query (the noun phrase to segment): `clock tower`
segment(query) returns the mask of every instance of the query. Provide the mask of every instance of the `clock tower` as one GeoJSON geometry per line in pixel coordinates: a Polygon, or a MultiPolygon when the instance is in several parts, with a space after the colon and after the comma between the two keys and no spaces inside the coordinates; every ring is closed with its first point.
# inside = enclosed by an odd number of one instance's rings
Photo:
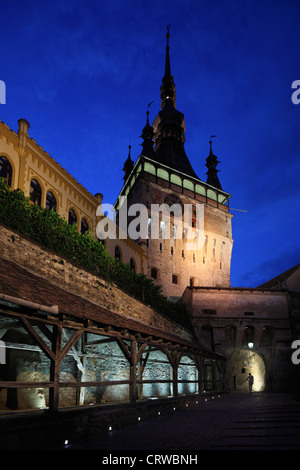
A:
{"type": "MultiPolygon", "coordinates": [[[[126,204],[127,210],[135,204],[142,205],[144,215],[140,219],[140,234],[136,240],[144,249],[148,257],[147,276],[162,287],[162,293],[173,300],[180,299],[187,286],[230,287],[230,272],[232,245],[231,215],[229,211],[230,194],[223,190],[217,174],[218,159],[213,153],[211,140],[206,165],[208,169],[206,182],[202,181],[195,172],[185,152],[185,122],[184,115],[176,109],[176,92],[170,64],[169,28],[168,30],[165,63],[165,70],[160,91],[161,108],[151,126],[149,122],[149,111],[147,111],[146,123],[142,131],[142,151],[136,162],[128,167],[127,161],[123,187],[115,204],[117,215],[122,211],[122,204],[126,204]]],[[[127,229],[133,219],[132,214],[126,219],[127,229]]]]}

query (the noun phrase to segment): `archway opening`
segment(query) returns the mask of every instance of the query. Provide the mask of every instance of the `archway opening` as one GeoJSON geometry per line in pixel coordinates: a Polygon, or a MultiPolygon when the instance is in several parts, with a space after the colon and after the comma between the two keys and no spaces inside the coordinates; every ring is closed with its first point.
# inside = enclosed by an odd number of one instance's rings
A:
{"type": "Polygon", "coordinates": [[[248,349],[241,349],[233,352],[227,363],[227,376],[229,387],[231,391],[240,391],[244,392],[249,391],[249,388],[247,379],[250,373],[254,378],[254,382],[252,390],[254,392],[259,392],[264,390],[265,386],[265,366],[264,361],[261,356],[252,350],[248,349]]]}

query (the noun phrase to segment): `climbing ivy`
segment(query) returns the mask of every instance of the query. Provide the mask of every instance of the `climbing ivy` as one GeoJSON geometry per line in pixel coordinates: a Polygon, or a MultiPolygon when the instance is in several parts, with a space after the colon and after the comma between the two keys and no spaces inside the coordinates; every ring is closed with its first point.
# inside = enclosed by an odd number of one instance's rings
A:
{"type": "Polygon", "coordinates": [[[168,300],[162,293],[161,286],[156,285],[145,275],[135,273],[129,266],[110,256],[103,244],[96,241],[89,232],[83,234],[79,233],[76,227],[68,224],[66,220],[55,212],[35,205],[24,194],[20,189],[13,190],[6,184],[4,179],[0,177],[0,222],[57,253],[67,259],[85,268],[94,274],[114,283],[121,289],[154,308],[161,313],[171,318],[186,327],[190,327],[189,318],[185,304],[181,301],[175,303],[168,300]]]}

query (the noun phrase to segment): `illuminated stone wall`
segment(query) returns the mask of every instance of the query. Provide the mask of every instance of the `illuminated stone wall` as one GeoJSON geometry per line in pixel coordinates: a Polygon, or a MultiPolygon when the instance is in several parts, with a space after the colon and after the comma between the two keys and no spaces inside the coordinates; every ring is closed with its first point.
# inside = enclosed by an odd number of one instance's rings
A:
{"type": "Polygon", "coordinates": [[[142,321],[144,321],[148,324],[179,335],[183,338],[193,341],[193,336],[186,330],[167,318],[160,315],[150,307],[147,306],[121,290],[115,285],[108,282],[71,263],[47,249],[31,241],[0,225],[1,256],[6,259],[12,261],[37,275],[49,280],[50,283],[62,288],[76,295],[80,294],[83,297],[115,312],[121,315],[142,321]]]}
{"type": "Polygon", "coordinates": [[[161,236],[157,239],[142,240],[148,257],[148,276],[153,278],[153,282],[161,285],[165,296],[177,298],[181,297],[186,287],[191,285],[198,286],[211,286],[230,287],[230,279],[231,255],[233,245],[231,220],[233,215],[228,212],[227,206],[218,205],[214,200],[207,200],[203,197],[193,198],[193,193],[173,184],[170,189],[167,182],[159,178],[156,179],[153,175],[148,174],[137,182],[133,192],[128,195],[128,204],[140,203],[149,208],[149,218],[151,213],[151,206],[155,204],[161,205],[166,204],[170,205],[170,199],[176,204],[176,200],[183,205],[204,204],[204,233],[200,241],[199,248],[190,249],[191,240],[184,239],[184,233],[176,239],[175,233],[178,228],[171,215],[170,227],[170,237],[165,239],[161,236]],[[153,277],[153,269],[156,269],[157,276],[153,277]],[[174,280],[174,274],[176,278],[176,284],[174,280]]]}
{"type": "MultiPolygon", "coordinates": [[[[194,341],[192,334],[177,324],[122,291],[115,286],[64,260],[50,251],[0,225],[0,241],[2,249],[1,256],[48,280],[50,283],[105,307],[127,318],[131,318],[180,337],[187,341],[194,341]]],[[[83,361],[85,371],[83,376],[72,350],[66,355],[61,364],[59,382],[116,381],[129,379],[129,363],[117,343],[111,338],[86,332],[83,359],[80,341],[75,347],[83,361]]],[[[50,361],[17,320],[12,317],[8,320],[3,314],[0,322],[7,330],[1,339],[7,344],[7,365],[4,376],[0,367],[0,379],[21,382],[48,382],[50,377],[50,361]]],[[[60,407],[74,406],[79,403],[83,405],[128,401],[129,395],[129,384],[117,384],[106,386],[92,386],[84,387],[84,393],[80,395],[80,387],[60,387],[60,407]]],[[[33,389],[0,389],[0,410],[46,408],[49,403],[49,391],[41,386],[33,389]]],[[[172,380],[172,368],[166,356],[159,350],[154,351],[146,349],[143,360],[149,355],[143,375],[143,380],[172,380]]],[[[140,395],[146,397],[164,397],[171,394],[170,384],[144,384],[140,395]]],[[[179,368],[179,379],[196,380],[196,368],[189,358],[184,357],[179,368]]],[[[179,393],[194,393],[195,384],[185,384],[179,387],[179,393]]],[[[72,328],[63,328],[63,346],[72,335],[72,328]]],[[[34,289],[34,285],[29,285],[27,289],[34,289]]]]}

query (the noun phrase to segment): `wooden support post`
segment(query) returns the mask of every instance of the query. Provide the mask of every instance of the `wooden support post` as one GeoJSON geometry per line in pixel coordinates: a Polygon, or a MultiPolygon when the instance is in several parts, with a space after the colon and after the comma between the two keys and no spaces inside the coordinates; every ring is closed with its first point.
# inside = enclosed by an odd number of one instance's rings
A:
{"type": "Polygon", "coordinates": [[[201,393],[202,391],[202,372],[203,356],[198,356],[200,355],[195,354],[195,361],[198,373],[198,393],[201,393]]]}
{"type": "Polygon", "coordinates": [[[142,381],[144,367],[142,363],[140,361],[138,364],[138,381],[139,379],[138,388],[138,400],[143,399],[143,384],[139,381],[142,381]]]}
{"type": "MultiPolygon", "coordinates": [[[[137,355],[138,373],[138,377],[139,381],[141,381],[142,381],[144,368],[145,368],[149,355],[149,353],[147,354],[145,359],[143,361],[142,356],[147,347],[147,343],[140,345],[137,355]]],[[[138,399],[142,399],[143,397],[143,383],[139,382],[138,387],[138,399]]]]}
{"type": "Polygon", "coordinates": [[[178,364],[176,363],[173,367],[173,396],[174,398],[178,398],[178,364]]]}
{"type": "Polygon", "coordinates": [[[130,358],[131,356],[130,367],[130,382],[131,380],[130,389],[130,401],[131,405],[135,406],[136,402],[136,393],[137,379],[136,375],[137,359],[137,342],[138,341],[134,340],[131,343],[131,353],[130,358]]]}
{"type": "Polygon", "coordinates": [[[49,410],[52,412],[57,412],[59,407],[59,381],[60,369],[61,353],[62,331],[62,325],[53,325],[52,351],[55,357],[51,360],[50,371],[50,379],[53,383],[53,387],[49,388],[49,410]]]}

